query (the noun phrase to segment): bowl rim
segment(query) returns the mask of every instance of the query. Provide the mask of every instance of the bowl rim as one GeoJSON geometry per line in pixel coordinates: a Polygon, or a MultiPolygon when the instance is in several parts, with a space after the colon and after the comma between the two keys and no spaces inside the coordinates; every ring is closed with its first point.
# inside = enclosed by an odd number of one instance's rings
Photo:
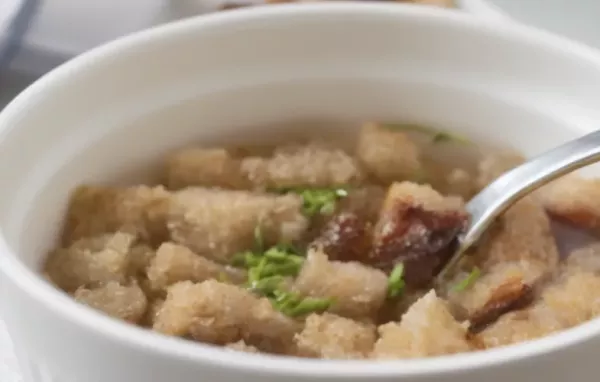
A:
{"type": "MultiPolygon", "coordinates": [[[[600,336],[600,319],[596,319],[573,328],[529,342],[478,352],[411,360],[375,361],[371,360],[327,361],[234,352],[163,335],[113,319],[80,304],[48,283],[37,273],[30,269],[13,253],[4,236],[0,232],[0,270],[8,280],[40,306],[66,322],[88,332],[90,336],[101,336],[129,350],[200,365],[209,363],[213,366],[231,370],[282,376],[375,378],[428,376],[478,370],[484,368],[527,359],[558,351],[583,342],[591,337],[600,336]]],[[[67,79],[71,73],[137,46],[151,43],[156,40],[170,39],[189,31],[215,26],[226,26],[249,20],[257,21],[278,17],[299,17],[348,14],[359,17],[384,17],[413,18],[445,24],[450,28],[463,28],[486,32],[496,37],[519,43],[524,42],[565,55],[569,55],[600,68],[600,54],[585,45],[532,27],[507,23],[493,23],[456,11],[410,5],[339,2],[314,4],[288,4],[250,9],[241,9],[201,16],[164,25],[121,38],[90,51],[48,73],[16,97],[0,114],[0,141],[14,128],[19,117],[35,99],[44,98],[46,93],[67,79]]]]}

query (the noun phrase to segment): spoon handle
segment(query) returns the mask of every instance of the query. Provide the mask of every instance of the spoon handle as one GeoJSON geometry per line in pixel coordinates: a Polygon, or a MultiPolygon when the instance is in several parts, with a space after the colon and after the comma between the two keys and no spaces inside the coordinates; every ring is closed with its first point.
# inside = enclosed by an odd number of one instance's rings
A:
{"type": "Polygon", "coordinates": [[[447,264],[439,276],[443,278],[447,271],[456,265],[466,250],[476,243],[481,236],[492,223],[513,204],[525,196],[555,179],[587,165],[600,161],[600,129],[552,149],[505,173],[490,184],[472,199],[467,205],[467,210],[471,216],[471,222],[466,232],[460,239],[459,249],[447,264]]]}

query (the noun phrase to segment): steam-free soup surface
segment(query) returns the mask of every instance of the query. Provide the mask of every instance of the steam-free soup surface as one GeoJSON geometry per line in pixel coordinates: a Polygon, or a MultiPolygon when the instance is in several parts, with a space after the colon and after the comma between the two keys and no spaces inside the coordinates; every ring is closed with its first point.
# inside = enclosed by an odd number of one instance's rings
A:
{"type": "Polygon", "coordinates": [[[337,146],[337,139],[291,141],[265,148],[186,147],[165,158],[162,179],[154,184],[118,187],[96,184],[81,185],[71,196],[61,241],[48,257],[46,272],[51,281],[78,301],[114,317],[171,336],[222,346],[231,350],[328,359],[390,359],[426,357],[481,350],[537,338],[577,325],[600,314],[600,244],[591,244],[560,257],[549,215],[588,232],[600,231],[600,181],[570,176],[517,203],[499,220],[436,295],[431,282],[455,249],[457,236],[470,220],[463,204],[490,181],[524,160],[517,154],[481,150],[466,138],[417,126],[367,122],[359,129],[350,148],[337,146]],[[435,158],[436,152],[474,152],[472,161],[461,167],[435,158]]]}

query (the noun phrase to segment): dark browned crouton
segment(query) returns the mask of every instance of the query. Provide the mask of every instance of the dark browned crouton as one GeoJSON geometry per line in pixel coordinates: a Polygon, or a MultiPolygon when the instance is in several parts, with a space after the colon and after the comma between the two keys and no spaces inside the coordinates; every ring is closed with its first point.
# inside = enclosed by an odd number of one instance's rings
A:
{"type": "Polygon", "coordinates": [[[476,336],[488,348],[506,345],[539,338],[561,330],[567,329],[600,316],[600,275],[587,271],[576,266],[566,268],[559,277],[542,291],[540,298],[534,305],[527,309],[505,314],[476,336]]]}
{"type": "Polygon", "coordinates": [[[391,269],[396,263],[403,263],[405,268],[405,280],[408,285],[421,286],[429,283],[456,249],[457,243],[457,237],[467,226],[469,217],[463,206],[462,199],[454,197],[444,197],[427,185],[419,185],[408,182],[394,183],[390,188],[379,219],[374,231],[374,245],[371,254],[370,262],[381,269],[391,269]]]}
{"type": "Polygon", "coordinates": [[[326,255],[332,260],[349,261],[367,261],[372,242],[370,223],[360,219],[356,214],[350,213],[342,213],[333,217],[325,226],[318,237],[312,244],[313,247],[321,248],[326,255]]]}
{"type": "Polygon", "coordinates": [[[492,293],[490,298],[481,309],[477,310],[469,319],[470,323],[469,332],[476,333],[484,329],[504,314],[511,311],[523,309],[533,302],[534,296],[532,287],[523,282],[520,278],[515,278],[509,280],[495,289],[492,293]]]}

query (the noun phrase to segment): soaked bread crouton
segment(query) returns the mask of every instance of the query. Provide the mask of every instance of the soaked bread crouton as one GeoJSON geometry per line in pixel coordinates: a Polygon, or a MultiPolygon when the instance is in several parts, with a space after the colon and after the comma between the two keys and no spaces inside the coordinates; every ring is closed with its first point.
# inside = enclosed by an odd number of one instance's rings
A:
{"type": "Polygon", "coordinates": [[[584,270],[592,272],[600,272],[600,243],[593,243],[574,250],[568,255],[566,259],[566,263],[569,268],[574,269],[578,268],[584,270]]]}
{"type": "Polygon", "coordinates": [[[386,128],[374,123],[369,123],[362,126],[359,136],[356,153],[358,158],[368,172],[383,182],[390,182],[414,178],[413,177],[421,171],[420,154],[419,149],[415,143],[411,141],[405,133],[386,128]]]}
{"type": "Polygon", "coordinates": [[[160,241],[166,237],[165,218],[168,207],[169,193],[162,187],[137,186],[125,188],[93,186],[83,186],[76,189],[70,199],[63,236],[63,243],[67,245],[80,238],[119,231],[123,231],[137,235],[142,240],[155,243],[160,241]]]}
{"type": "Polygon", "coordinates": [[[542,203],[549,213],[573,225],[600,233],[600,179],[589,179],[576,175],[571,175],[562,178],[541,189],[540,194],[542,198],[542,203]]]}
{"type": "Polygon", "coordinates": [[[244,340],[262,350],[270,353],[285,354],[289,353],[292,348],[294,335],[301,329],[302,325],[298,322],[280,312],[275,309],[270,301],[266,298],[258,299],[255,297],[255,301],[243,327],[242,331],[244,340]]]}
{"type": "Polygon", "coordinates": [[[457,243],[456,237],[467,225],[469,217],[464,208],[462,199],[458,197],[444,197],[428,185],[420,185],[409,182],[393,183],[389,189],[381,211],[379,219],[374,229],[373,242],[373,249],[370,255],[372,264],[383,269],[391,269],[398,263],[403,263],[405,268],[405,280],[408,285],[419,287],[429,283],[453,252],[457,243]]]}
{"type": "Polygon", "coordinates": [[[134,283],[129,286],[122,286],[117,282],[111,281],[99,287],[90,289],[84,288],[80,288],[73,294],[76,300],[113,317],[121,319],[131,323],[139,323],[144,316],[147,308],[147,300],[145,295],[138,285],[134,283]]]}
{"type": "Polygon", "coordinates": [[[510,153],[510,152],[487,156],[478,164],[478,176],[476,182],[477,186],[481,189],[485,187],[490,183],[506,172],[525,162],[525,158],[515,153],[510,153]]]}
{"type": "Polygon", "coordinates": [[[375,345],[372,357],[380,359],[411,358],[452,354],[471,350],[471,346],[467,340],[467,333],[466,326],[456,321],[450,312],[445,302],[436,296],[435,292],[432,290],[418,301],[404,314],[400,323],[389,323],[379,327],[380,338],[375,345]]]}
{"type": "Polygon", "coordinates": [[[257,353],[261,352],[255,347],[250,345],[248,345],[242,340],[239,341],[234,343],[232,343],[225,345],[225,348],[230,350],[246,352],[251,353],[257,353]]]}
{"type": "Polygon", "coordinates": [[[305,186],[318,187],[324,187],[341,186],[360,183],[363,179],[363,175],[359,166],[355,159],[340,149],[330,147],[318,142],[313,142],[306,145],[292,145],[280,147],[276,149],[273,156],[269,158],[253,157],[242,159],[242,171],[256,188],[263,189],[281,188],[305,186]]]}
{"type": "Polygon", "coordinates": [[[370,317],[377,313],[386,298],[387,288],[387,276],[381,271],[356,262],[349,262],[329,261],[326,254],[315,247],[308,252],[307,258],[295,282],[295,290],[306,296],[322,298],[332,298],[334,302],[329,311],[343,316],[353,318],[370,317]]]}
{"type": "Polygon", "coordinates": [[[591,272],[576,268],[566,270],[557,281],[544,290],[539,301],[530,309],[510,313],[503,316],[494,324],[479,334],[478,338],[487,348],[511,344],[537,338],[578,325],[600,315],[600,276],[591,272]]]}
{"type": "Polygon", "coordinates": [[[474,261],[481,269],[486,270],[496,264],[511,262],[518,262],[522,260],[527,260],[530,266],[540,266],[540,273],[555,270],[559,260],[559,254],[555,239],[551,230],[549,218],[538,200],[531,196],[523,199],[511,207],[488,232],[481,242],[474,256],[474,261]]]}
{"type": "Polygon", "coordinates": [[[242,282],[245,278],[245,272],[231,268],[223,266],[196,254],[186,247],[174,243],[166,242],[159,247],[148,269],[147,276],[151,286],[155,290],[160,290],[180,281],[186,281],[199,282],[211,279],[219,279],[223,277],[236,283],[242,282]]]}
{"type": "Polygon", "coordinates": [[[119,232],[115,234],[107,234],[78,240],[68,247],[55,250],[50,255],[46,264],[46,271],[53,283],[69,293],[82,286],[98,286],[112,281],[123,283],[128,275],[129,265],[129,258],[128,254],[136,238],[129,234],[119,232]]]}
{"type": "Polygon", "coordinates": [[[176,243],[186,246],[196,253],[221,263],[230,263],[232,256],[236,253],[253,247],[255,228],[260,225],[266,245],[282,242],[292,242],[300,238],[307,229],[308,221],[301,211],[303,201],[299,196],[291,194],[286,195],[258,194],[242,191],[236,191],[190,188],[173,194],[167,225],[172,239],[176,243]]]}
{"type": "Polygon", "coordinates": [[[461,197],[451,196],[443,196],[429,185],[422,185],[415,183],[406,181],[393,183],[388,189],[383,206],[382,214],[386,213],[396,204],[400,201],[409,204],[421,207],[426,210],[433,211],[452,211],[464,208],[464,202],[461,197]]]}
{"type": "Polygon", "coordinates": [[[274,351],[279,350],[281,346],[291,344],[293,336],[299,328],[295,321],[274,310],[269,301],[265,299],[260,299],[249,292],[237,286],[226,284],[213,280],[209,280],[198,284],[186,281],[175,284],[170,287],[165,302],[159,311],[155,319],[153,329],[162,333],[179,336],[188,336],[199,341],[222,345],[243,339],[265,351],[274,351]]]}
{"type": "Polygon", "coordinates": [[[299,352],[302,356],[329,359],[350,359],[365,358],[372,350],[376,339],[375,328],[373,325],[365,324],[346,318],[327,313],[321,315],[315,314],[310,315],[307,319],[303,331],[295,336],[295,341],[299,352]]]}
{"type": "Polygon", "coordinates": [[[211,280],[197,284],[187,281],[177,283],[168,288],[167,298],[157,314],[154,324],[153,329],[161,333],[179,336],[186,336],[190,335],[196,339],[211,343],[224,344],[238,341],[241,337],[241,328],[250,311],[255,299],[251,294],[242,288],[211,280]]]}
{"type": "Polygon", "coordinates": [[[233,157],[226,149],[220,148],[189,148],[178,151],[166,159],[166,182],[168,188],[175,190],[192,186],[218,187],[232,189],[242,189],[249,186],[249,181],[245,178],[241,172],[241,160],[233,157]]]}

